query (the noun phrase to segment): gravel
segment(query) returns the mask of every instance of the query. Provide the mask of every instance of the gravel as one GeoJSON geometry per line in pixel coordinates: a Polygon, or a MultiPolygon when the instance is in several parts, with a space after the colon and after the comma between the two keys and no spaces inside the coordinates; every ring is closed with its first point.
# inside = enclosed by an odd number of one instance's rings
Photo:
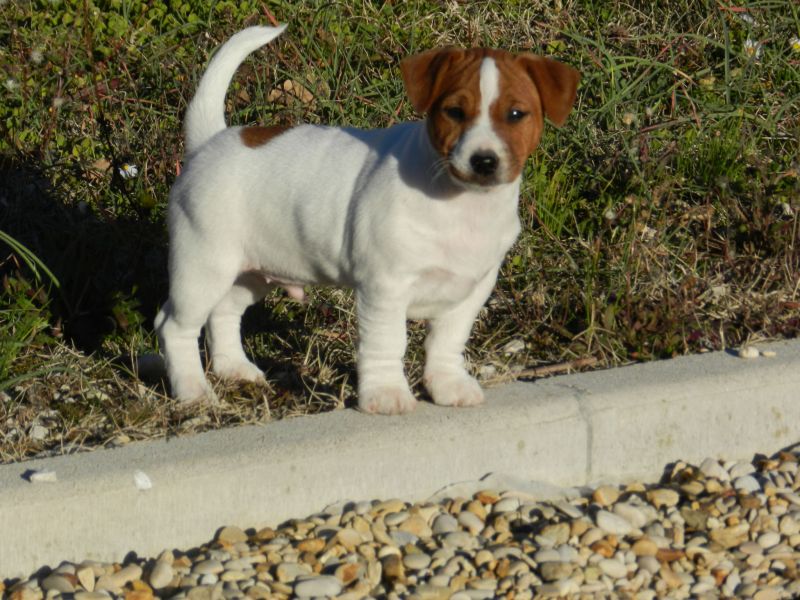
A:
{"type": "Polygon", "coordinates": [[[176,600],[219,600],[283,598],[402,598],[468,600],[500,597],[522,599],[537,597],[707,598],[736,597],[763,600],[800,597],[797,563],[800,558],[800,481],[797,453],[783,452],[771,458],[757,457],[752,463],[705,460],[698,466],[674,463],[660,484],[604,485],[572,499],[542,502],[515,490],[482,490],[471,497],[412,503],[397,499],[343,503],[311,516],[292,520],[276,528],[247,529],[231,526],[221,528],[212,542],[187,551],[166,551],[154,559],[135,558],[123,565],[88,561],[77,564],[65,562],[54,569],[41,569],[27,580],[0,583],[3,598],[14,600],[87,600],[172,598],[176,600]]]}

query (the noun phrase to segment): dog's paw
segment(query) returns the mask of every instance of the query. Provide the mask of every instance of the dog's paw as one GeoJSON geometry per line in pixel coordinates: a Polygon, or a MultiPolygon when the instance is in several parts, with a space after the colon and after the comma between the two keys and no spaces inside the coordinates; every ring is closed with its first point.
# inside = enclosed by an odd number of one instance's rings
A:
{"type": "Polygon", "coordinates": [[[416,399],[408,388],[404,386],[381,386],[359,390],[358,406],[360,410],[371,414],[394,415],[407,413],[411,411],[416,407],[417,403],[416,399]]]}
{"type": "Polygon", "coordinates": [[[474,406],[484,402],[484,392],[476,380],[465,372],[441,371],[433,371],[424,375],[424,383],[435,404],[446,406],[474,406]]]}
{"type": "Polygon", "coordinates": [[[218,397],[205,378],[200,379],[192,378],[182,378],[172,382],[171,387],[172,391],[172,395],[178,402],[180,406],[184,408],[202,404],[215,405],[219,403],[218,397]]]}
{"type": "Polygon", "coordinates": [[[222,379],[227,380],[251,382],[259,384],[265,384],[266,380],[263,372],[251,362],[244,360],[232,360],[222,356],[217,356],[212,359],[212,370],[215,375],[222,379]]]}

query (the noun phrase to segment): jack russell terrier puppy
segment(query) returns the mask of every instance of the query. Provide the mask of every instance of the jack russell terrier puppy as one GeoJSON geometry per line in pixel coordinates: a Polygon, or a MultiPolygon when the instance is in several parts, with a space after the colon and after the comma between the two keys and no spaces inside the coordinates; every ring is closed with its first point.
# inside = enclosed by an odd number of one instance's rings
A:
{"type": "Polygon", "coordinates": [[[239,325],[244,310],[279,285],[299,299],[306,284],[349,286],[355,290],[359,336],[357,360],[359,408],[369,413],[396,414],[412,410],[417,403],[404,376],[407,318],[428,320],[424,384],[436,405],[467,406],[483,402],[481,386],[466,372],[463,352],[475,318],[493,288],[502,260],[520,231],[517,209],[522,167],[539,142],[546,115],[556,127],[563,124],[575,100],[580,74],[569,66],[539,56],[486,49],[436,49],[412,56],[400,63],[406,91],[414,109],[428,119],[372,130],[304,125],[293,127],[226,127],[225,94],[236,69],[248,54],[279,36],[285,27],[252,27],[237,33],[216,52],[185,115],[186,158],[184,168],[171,190],[168,213],[170,295],[155,321],[173,395],[180,401],[214,400],[199,357],[198,338],[204,324],[210,345],[211,368],[218,377],[263,382],[264,373],[245,357],[239,325]]]}

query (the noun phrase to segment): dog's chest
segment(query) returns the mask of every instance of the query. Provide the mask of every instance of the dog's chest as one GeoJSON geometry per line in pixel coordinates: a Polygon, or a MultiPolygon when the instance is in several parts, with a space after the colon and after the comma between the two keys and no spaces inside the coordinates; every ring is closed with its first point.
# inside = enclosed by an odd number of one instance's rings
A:
{"type": "Polygon", "coordinates": [[[424,251],[418,254],[419,270],[412,286],[409,318],[426,318],[434,316],[467,299],[489,276],[493,283],[496,272],[506,253],[517,235],[519,226],[515,214],[509,214],[508,219],[497,220],[477,213],[467,218],[454,218],[448,223],[439,223],[439,227],[431,231],[426,243],[421,245],[424,251]]]}

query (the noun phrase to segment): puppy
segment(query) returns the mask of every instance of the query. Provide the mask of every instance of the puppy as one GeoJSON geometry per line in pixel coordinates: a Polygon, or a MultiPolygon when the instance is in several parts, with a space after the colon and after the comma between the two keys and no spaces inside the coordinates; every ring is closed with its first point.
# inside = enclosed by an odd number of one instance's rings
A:
{"type": "Polygon", "coordinates": [[[279,285],[295,297],[302,297],[304,284],[348,286],[355,290],[359,334],[357,366],[359,407],[369,413],[394,414],[411,411],[417,403],[404,376],[403,359],[406,346],[406,319],[428,320],[424,384],[436,405],[465,406],[481,403],[484,397],[478,382],[466,372],[463,353],[474,319],[493,288],[502,260],[519,233],[517,203],[523,164],[539,143],[545,116],[558,127],[563,124],[574,103],[579,76],[575,69],[545,57],[486,49],[437,49],[406,58],[401,65],[404,86],[414,109],[428,119],[375,130],[304,125],[293,127],[226,127],[224,112],[225,93],[235,70],[249,53],[279,36],[285,27],[250,27],[235,35],[215,53],[185,117],[186,155],[184,169],[171,190],[168,210],[170,295],[155,321],[174,397],[187,402],[215,398],[203,372],[197,338],[205,324],[213,371],[218,377],[263,382],[263,373],[246,357],[241,344],[240,319],[245,309],[279,285]]]}

